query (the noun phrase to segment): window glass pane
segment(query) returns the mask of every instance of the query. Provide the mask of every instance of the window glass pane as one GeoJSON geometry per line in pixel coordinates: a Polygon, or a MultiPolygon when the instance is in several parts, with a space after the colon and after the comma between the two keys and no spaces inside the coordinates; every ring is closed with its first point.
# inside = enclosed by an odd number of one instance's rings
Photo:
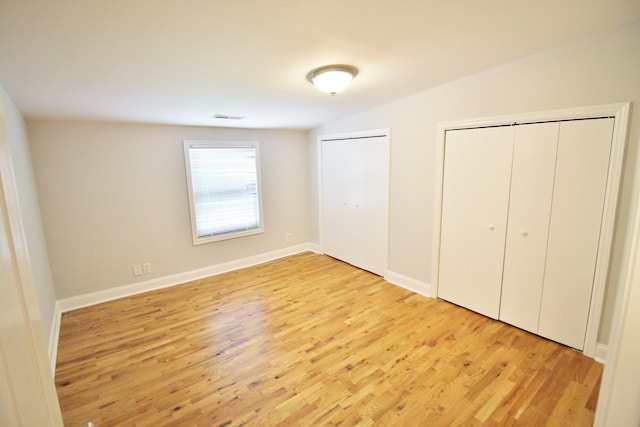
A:
{"type": "Polygon", "coordinates": [[[203,238],[236,232],[241,232],[260,228],[260,213],[257,174],[257,148],[253,146],[190,146],[189,151],[194,214],[197,238],[203,238]]]}

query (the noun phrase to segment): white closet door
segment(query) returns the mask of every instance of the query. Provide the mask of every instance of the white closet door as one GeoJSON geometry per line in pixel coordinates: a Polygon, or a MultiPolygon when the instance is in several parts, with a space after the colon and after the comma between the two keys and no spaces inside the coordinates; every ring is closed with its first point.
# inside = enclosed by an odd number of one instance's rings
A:
{"type": "Polygon", "coordinates": [[[322,141],[323,224],[323,249],[326,254],[380,275],[385,275],[387,266],[389,146],[389,137],[374,137],[359,139],[347,139],[331,141],[322,141]]]}
{"type": "Polygon", "coordinates": [[[500,320],[537,334],[542,293],[553,188],[559,123],[556,122],[516,126],[515,134],[505,257],[500,308],[500,320]]]}
{"type": "Polygon", "coordinates": [[[367,212],[366,219],[366,257],[365,264],[362,268],[382,276],[386,275],[388,246],[388,211],[389,199],[388,195],[389,179],[389,137],[377,137],[358,140],[359,144],[366,145],[365,151],[367,156],[366,173],[367,197],[365,203],[367,212]]]}
{"type": "Polygon", "coordinates": [[[364,250],[366,238],[364,226],[357,216],[360,211],[357,207],[366,190],[362,176],[366,168],[356,145],[349,140],[339,140],[337,141],[324,141],[322,145],[323,153],[323,200],[324,252],[329,255],[356,265],[362,265],[365,259],[364,250]]]}
{"type": "Polygon", "coordinates": [[[498,318],[502,274],[514,129],[510,127],[497,127],[492,128],[446,131],[445,148],[441,230],[440,261],[438,288],[439,297],[493,318],[498,318]]]}
{"type": "Polygon", "coordinates": [[[599,240],[607,178],[614,119],[608,118],[565,122],[560,123],[557,161],[545,274],[538,334],[578,349],[583,349],[588,317],[599,240]]]}
{"type": "Polygon", "coordinates": [[[367,213],[365,204],[367,195],[366,168],[367,158],[366,148],[359,141],[347,140],[338,145],[338,162],[340,170],[338,174],[339,179],[338,184],[339,199],[342,210],[341,218],[342,226],[342,235],[340,240],[345,250],[344,260],[363,269],[366,264],[366,219],[367,213]]]}
{"type": "Polygon", "coordinates": [[[324,141],[321,146],[322,152],[322,195],[323,207],[322,211],[323,219],[323,249],[325,253],[338,259],[342,259],[346,256],[347,248],[342,244],[341,240],[344,235],[344,224],[341,219],[344,208],[341,204],[341,195],[337,193],[340,188],[338,184],[340,167],[338,163],[339,159],[339,154],[337,145],[338,141],[324,141]]]}

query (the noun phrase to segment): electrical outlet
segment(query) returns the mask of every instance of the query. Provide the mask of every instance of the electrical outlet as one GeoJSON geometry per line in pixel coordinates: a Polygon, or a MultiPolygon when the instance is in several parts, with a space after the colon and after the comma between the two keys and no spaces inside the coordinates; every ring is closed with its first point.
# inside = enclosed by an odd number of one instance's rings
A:
{"type": "Polygon", "coordinates": [[[137,265],[133,265],[133,272],[134,276],[138,276],[142,274],[143,274],[142,266],[139,264],[135,264],[137,265]]]}
{"type": "Polygon", "coordinates": [[[144,263],[143,262],[142,268],[143,266],[143,273],[146,274],[151,273],[151,264],[148,262],[144,263]]]}
{"type": "Polygon", "coordinates": [[[292,240],[292,233],[287,233],[286,236],[286,241],[289,242],[292,240]]]}

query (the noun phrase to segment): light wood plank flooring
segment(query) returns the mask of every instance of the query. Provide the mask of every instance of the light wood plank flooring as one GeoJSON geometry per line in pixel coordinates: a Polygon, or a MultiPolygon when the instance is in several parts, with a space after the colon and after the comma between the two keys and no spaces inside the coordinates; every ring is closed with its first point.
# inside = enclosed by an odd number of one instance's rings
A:
{"type": "Polygon", "coordinates": [[[56,380],[65,426],[78,426],[91,419],[98,427],[124,425],[226,426],[323,425],[438,426],[469,425],[591,426],[603,366],[571,349],[442,301],[422,297],[390,284],[379,277],[322,255],[304,253],[250,268],[65,313],[61,325],[56,380]]]}

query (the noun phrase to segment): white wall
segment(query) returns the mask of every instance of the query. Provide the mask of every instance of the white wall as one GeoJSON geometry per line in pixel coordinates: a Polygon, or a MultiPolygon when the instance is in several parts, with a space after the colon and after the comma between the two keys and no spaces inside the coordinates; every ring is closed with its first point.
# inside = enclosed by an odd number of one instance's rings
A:
{"type": "MultiPolygon", "coordinates": [[[[493,116],[630,101],[640,102],[640,21],[609,33],[575,42],[557,49],[547,51],[437,87],[357,115],[327,124],[309,133],[311,167],[317,164],[317,135],[320,134],[391,127],[390,229],[389,267],[391,271],[430,284],[433,236],[434,175],[437,122],[444,121],[493,116]]],[[[622,189],[612,265],[599,341],[607,344],[626,231],[640,124],[640,110],[633,105],[622,189]]],[[[318,242],[317,192],[311,195],[312,240],[318,242]]],[[[312,192],[317,188],[317,169],[311,177],[312,192]]]]}
{"type": "Polygon", "coordinates": [[[67,298],[156,278],[198,269],[291,246],[309,241],[309,223],[307,153],[305,133],[300,131],[253,130],[112,123],[37,121],[27,122],[47,241],[58,298],[67,298]],[[265,233],[246,237],[196,246],[192,246],[183,145],[185,140],[260,140],[265,233]],[[152,273],[133,277],[132,264],[151,262],[152,273]],[[292,241],[286,242],[286,233],[292,233],[292,241]]]}
{"type": "Polygon", "coordinates": [[[19,200],[22,220],[24,227],[31,264],[30,266],[37,297],[42,326],[45,336],[49,336],[53,320],[56,297],[40,213],[40,209],[28,141],[24,123],[21,115],[5,91],[0,86],[0,104],[4,118],[7,137],[19,200]]]}

